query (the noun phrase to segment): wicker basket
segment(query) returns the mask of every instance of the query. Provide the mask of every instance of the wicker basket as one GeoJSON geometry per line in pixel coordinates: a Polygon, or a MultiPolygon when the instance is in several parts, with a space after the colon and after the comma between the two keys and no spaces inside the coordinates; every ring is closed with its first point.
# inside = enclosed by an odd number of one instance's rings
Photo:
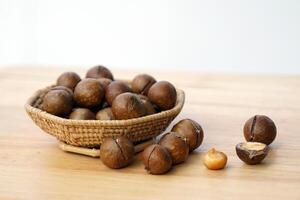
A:
{"type": "Polygon", "coordinates": [[[155,137],[163,132],[171,122],[180,112],[184,104],[185,96],[183,91],[177,88],[177,102],[174,108],[156,114],[134,119],[124,120],[109,120],[105,121],[95,120],[72,120],[59,117],[50,114],[40,109],[45,95],[53,86],[51,86],[36,92],[28,101],[25,106],[26,111],[35,123],[38,126],[47,133],[54,136],[59,140],[71,145],[81,147],[99,147],[105,137],[114,137],[122,135],[128,137],[131,141],[136,142],[143,141],[155,137]]]}

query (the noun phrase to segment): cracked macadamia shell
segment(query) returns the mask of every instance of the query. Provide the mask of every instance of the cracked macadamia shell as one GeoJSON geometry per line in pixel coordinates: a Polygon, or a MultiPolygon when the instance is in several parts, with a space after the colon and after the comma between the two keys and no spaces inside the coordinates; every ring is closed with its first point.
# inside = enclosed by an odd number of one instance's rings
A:
{"type": "Polygon", "coordinates": [[[107,86],[105,96],[107,101],[109,105],[112,105],[114,99],[119,95],[123,93],[129,92],[133,92],[132,91],[128,84],[122,81],[113,81],[107,86]]]}
{"type": "Polygon", "coordinates": [[[145,108],[143,103],[139,97],[138,96],[138,95],[131,93],[125,93],[118,95],[113,102],[112,107],[112,111],[116,119],[121,120],[136,118],[144,116],[148,113],[146,113],[146,108],[145,108]]]}
{"type": "Polygon", "coordinates": [[[150,89],[149,88],[148,96],[151,102],[158,106],[160,109],[161,110],[168,110],[174,107],[176,103],[177,97],[177,93],[175,87],[170,83],[166,81],[159,81],[152,85],[150,89]]]}
{"type": "Polygon", "coordinates": [[[146,170],[148,171],[148,173],[157,175],[166,173],[167,172],[171,169],[172,165],[172,159],[170,153],[163,147],[157,144],[154,144],[149,146],[142,152],[141,157],[141,158],[146,170]]]}
{"type": "Polygon", "coordinates": [[[50,90],[44,97],[42,106],[42,110],[54,115],[63,117],[68,115],[71,112],[73,104],[73,97],[70,92],[69,93],[67,89],[53,89],[55,90],[50,90]]]}
{"type": "Polygon", "coordinates": [[[246,140],[246,141],[255,142],[260,142],[268,145],[272,143],[276,137],[277,131],[275,124],[269,117],[262,115],[255,115],[255,116],[251,118],[245,123],[244,128],[244,136],[246,140]]]}
{"type": "Polygon", "coordinates": [[[202,143],[203,139],[204,136],[202,127],[196,122],[190,119],[183,119],[174,125],[171,131],[179,133],[181,135],[186,138],[189,145],[189,148],[190,152],[194,150],[199,147],[202,143]]]}
{"type": "Polygon", "coordinates": [[[168,132],[170,133],[166,133],[161,139],[159,143],[159,144],[167,149],[170,154],[172,158],[173,164],[178,164],[183,162],[188,158],[189,150],[189,146],[187,142],[187,139],[181,135],[175,132],[168,132]]]}
{"type": "Polygon", "coordinates": [[[95,120],[96,118],[95,119],[95,114],[90,110],[86,108],[75,108],[75,110],[74,108],[69,116],[69,119],[78,120],[95,120]]]}
{"type": "Polygon", "coordinates": [[[98,111],[96,115],[96,119],[99,120],[115,120],[115,117],[113,113],[112,114],[112,110],[111,107],[109,107],[98,111]]]}
{"type": "Polygon", "coordinates": [[[236,152],[238,156],[241,160],[247,164],[252,165],[258,164],[267,156],[268,152],[268,147],[266,144],[257,142],[244,142],[236,145],[236,152]]]}
{"type": "Polygon", "coordinates": [[[147,74],[140,74],[136,76],[135,76],[131,84],[132,85],[132,89],[134,93],[142,94],[143,95],[147,95],[150,88],[156,81],[153,77],[147,74]]]}
{"type": "Polygon", "coordinates": [[[88,79],[83,79],[83,80],[79,82],[75,88],[74,93],[74,98],[76,102],[80,107],[84,107],[89,108],[95,107],[100,105],[104,96],[104,90],[100,83],[95,79],[87,78],[88,79]]]}
{"type": "Polygon", "coordinates": [[[73,72],[66,72],[62,74],[58,77],[57,81],[57,85],[60,86],[64,86],[71,89],[73,91],[76,86],[81,80],[80,76],[77,73],[73,72]]]}
{"type": "Polygon", "coordinates": [[[133,161],[134,157],[134,147],[132,142],[126,138],[124,137],[119,137],[115,139],[109,138],[105,139],[100,148],[100,158],[103,163],[104,164],[110,168],[117,169],[125,167],[129,165],[133,161]]]}
{"type": "Polygon", "coordinates": [[[114,80],[114,78],[112,72],[107,68],[101,65],[97,66],[96,66],[89,69],[86,74],[86,78],[96,78],[94,79],[101,78],[107,78],[113,80],[114,80]]]}

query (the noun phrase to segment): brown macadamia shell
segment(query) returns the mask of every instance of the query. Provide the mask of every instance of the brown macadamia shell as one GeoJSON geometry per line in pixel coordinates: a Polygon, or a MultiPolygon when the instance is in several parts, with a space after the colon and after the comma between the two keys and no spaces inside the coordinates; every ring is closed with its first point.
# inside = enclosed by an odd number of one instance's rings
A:
{"type": "Polygon", "coordinates": [[[115,139],[109,138],[105,139],[101,145],[100,150],[100,158],[103,163],[104,164],[110,168],[115,169],[117,169],[125,167],[129,165],[133,161],[134,157],[134,147],[132,142],[126,138],[124,137],[119,137],[115,139]]]}
{"type": "Polygon", "coordinates": [[[98,82],[100,82],[100,83],[105,91],[106,91],[106,90],[108,86],[112,81],[111,79],[105,78],[100,78],[96,79],[98,82]]]}
{"type": "Polygon", "coordinates": [[[66,72],[62,74],[58,77],[57,81],[57,85],[59,86],[63,86],[69,88],[73,91],[76,86],[81,80],[80,76],[77,73],[73,72],[66,72]]]}
{"type": "Polygon", "coordinates": [[[136,76],[135,76],[131,83],[133,92],[136,93],[144,95],[147,95],[150,88],[156,81],[153,77],[147,74],[140,74],[136,76]]]}
{"type": "Polygon", "coordinates": [[[73,98],[71,94],[65,90],[61,90],[57,89],[55,90],[50,90],[44,97],[42,106],[42,110],[54,115],[63,117],[68,115],[71,112],[73,104],[73,98]]]}
{"type": "Polygon", "coordinates": [[[156,175],[163,174],[167,172],[171,169],[172,165],[172,159],[170,154],[167,150],[167,149],[157,144],[155,144],[148,146],[142,153],[141,155],[141,159],[148,173],[156,175]]]}
{"type": "Polygon", "coordinates": [[[114,80],[114,78],[112,72],[107,68],[101,65],[97,65],[99,66],[95,66],[89,69],[86,74],[86,78],[92,78],[96,79],[101,78],[107,78],[113,80],[114,80]]]}
{"type": "Polygon", "coordinates": [[[96,119],[99,120],[115,120],[115,117],[112,111],[111,107],[109,107],[98,111],[96,115],[96,119]]]}
{"type": "Polygon", "coordinates": [[[132,92],[132,91],[128,84],[122,81],[113,81],[107,86],[105,96],[106,100],[110,106],[111,105],[112,105],[114,99],[119,95],[126,92],[132,92]]]}
{"type": "Polygon", "coordinates": [[[74,93],[74,98],[78,106],[82,107],[90,108],[98,106],[102,103],[102,100],[104,96],[104,90],[100,83],[96,80],[95,79],[87,78],[88,79],[83,79],[83,80],[79,82],[75,88],[74,93]]]}
{"type": "Polygon", "coordinates": [[[171,132],[167,133],[160,139],[159,144],[164,147],[168,150],[172,158],[173,164],[178,164],[182,163],[188,158],[189,150],[189,146],[187,142],[187,139],[185,138],[181,135],[175,132],[171,132]]]}
{"type": "Polygon", "coordinates": [[[120,120],[124,120],[129,119],[141,117],[146,115],[146,108],[145,108],[143,103],[139,97],[135,94],[127,92],[128,93],[123,93],[117,96],[113,102],[112,105],[112,111],[116,119],[120,120]]]}
{"type": "Polygon", "coordinates": [[[150,115],[157,113],[157,112],[154,106],[150,101],[143,99],[141,99],[142,103],[143,103],[146,110],[146,114],[147,113],[146,115],[150,115]]]}
{"type": "Polygon", "coordinates": [[[275,124],[269,117],[262,115],[255,115],[246,122],[244,126],[244,136],[246,140],[246,141],[255,142],[260,142],[268,145],[272,143],[276,137],[277,131],[275,124]]]}
{"type": "Polygon", "coordinates": [[[202,143],[204,135],[202,127],[198,123],[193,120],[189,119],[183,119],[174,125],[171,131],[179,133],[181,135],[186,138],[189,145],[189,148],[190,152],[191,152],[200,146],[202,143]]]}
{"type": "Polygon", "coordinates": [[[74,92],[73,94],[73,91],[71,89],[64,86],[56,86],[50,89],[53,90],[63,90],[69,93],[69,95],[71,95],[73,99],[74,92]]]}
{"type": "Polygon", "coordinates": [[[168,110],[174,107],[176,103],[177,99],[177,93],[175,87],[170,83],[166,81],[159,81],[151,86],[148,93],[148,96],[151,102],[158,106],[161,110],[168,110]]]}
{"type": "Polygon", "coordinates": [[[86,108],[74,108],[69,116],[69,119],[78,120],[95,120],[96,118],[95,119],[95,114],[90,110],[86,108]]]}

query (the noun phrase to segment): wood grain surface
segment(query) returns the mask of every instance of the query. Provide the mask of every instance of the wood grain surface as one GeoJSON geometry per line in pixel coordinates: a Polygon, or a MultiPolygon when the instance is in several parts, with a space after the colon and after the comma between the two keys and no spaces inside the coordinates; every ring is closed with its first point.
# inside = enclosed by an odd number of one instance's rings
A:
{"type": "MultiPolygon", "coordinates": [[[[35,90],[54,83],[59,74],[72,68],[38,68],[31,67],[23,68],[0,68],[0,200],[25,199],[121,199],[125,200],[172,199],[268,199],[300,199],[300,132],[298,127],[300,123],[300,76],[272,75],[243,75],[190,73],[186,72],[146,71],[160,80],[169,80],[186,92],[186,103],[181,114],[174,120],[173,124],[182,118],[192,118],[201,124],[205,132],[204,141],[200,148],[189,156],[188,160],[183,164],[175,166],[167,175],[157,176],[147,174],[138,158],[129,167],[118,170],[112,170],[104,166],[99,159],[64,152],[58,148],[58,143],[56,139],[46,134],[35,125],[26,114],[23,107],[27,99],[32,95],[35,90]],[[244,140],[242,130],[244,122],[254,114],[265,114],[272,118],[277,126],[278,134],[269,154],[262,164],[254,166],[246,165],[240,161],[235,152],[235,145],[244,140]],[[228,165],[224,170],[216,171],[207,170],[202,163],[203,153],[213,147],[224,152],[228,155],[228,165]]],[[[128,80],[138,73],[137,71],[113,70],[116,77],[128,80]]],[[[73,69],[83,76],[85,69],[73,69]]]]}

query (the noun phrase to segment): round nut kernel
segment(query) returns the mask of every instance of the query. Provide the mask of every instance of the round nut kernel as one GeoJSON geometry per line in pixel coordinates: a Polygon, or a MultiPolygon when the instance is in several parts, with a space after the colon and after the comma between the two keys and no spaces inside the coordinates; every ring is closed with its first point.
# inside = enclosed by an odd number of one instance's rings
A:
{"type": "Polygon", "coordinates": [[[222,152],[218,151],[213,148],[209,150],[204,156],[203,162],[204,164],[208,169],[215,170],[223,169],[226,165],[227,161],[227,155],[222,152]]]}

